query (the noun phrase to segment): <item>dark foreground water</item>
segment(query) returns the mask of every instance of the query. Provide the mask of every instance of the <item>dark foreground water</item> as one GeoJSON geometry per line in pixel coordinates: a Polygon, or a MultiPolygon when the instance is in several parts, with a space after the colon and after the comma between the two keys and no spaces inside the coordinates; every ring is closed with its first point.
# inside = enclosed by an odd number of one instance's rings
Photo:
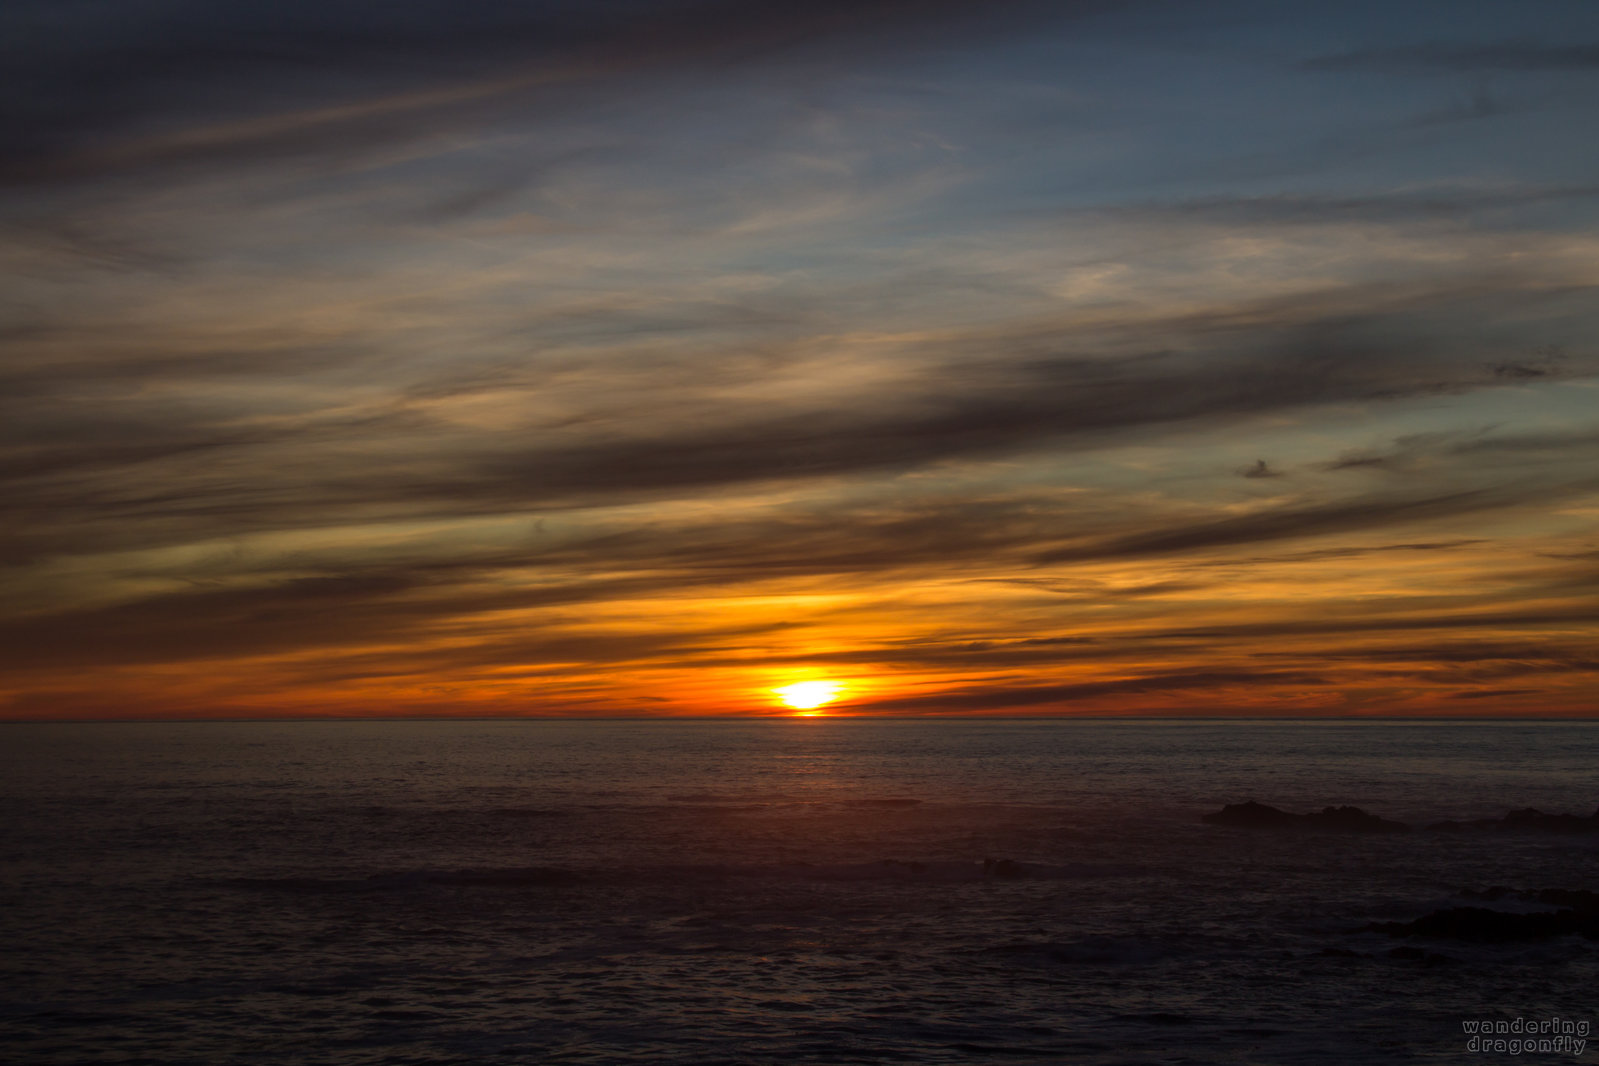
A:
{"type": "Polygon", "coordinates": [[[1246,797],[1298,811],[1347,803],[1414,824],[1502,815],[1512,807],[1590,814],[1599,802],[1599,724],[896,721],[797,719],[760,721],[306,722],[0,726],[0,1062],[88,1063],[1276,1063],[1594,1061],[1599,1053],[1474,1053],[1463,1021],[1599,1022],[1599,942],[1572,935],[1490,942],[1395,938],[1363,927],[1468,904],[1529,913],[1554,908],[1510,895],[1490,904],[1460,894],[1492,888],[1599,890],[1599,841],[1594,835],[1502,832],[1371,835],[1251,831],[1202,825],[1199,816],[1246,797]]]}

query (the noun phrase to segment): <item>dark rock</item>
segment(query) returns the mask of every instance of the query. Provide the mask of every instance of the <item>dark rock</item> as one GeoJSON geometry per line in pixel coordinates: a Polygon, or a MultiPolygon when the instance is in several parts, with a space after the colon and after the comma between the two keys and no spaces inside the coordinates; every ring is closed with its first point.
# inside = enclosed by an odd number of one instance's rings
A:
{"type": "Polygon", "coordinates": [[[1599,832],[1599,811],[1592,816],[1584,817],[1568,814],[1545,814],[1535,809],[1529,808],[1509,811],[1501,821],[1499,829],[1507,831],[1523,831],[1565,833],[1576,833],[1599,832]]]}
{"type": "Polygon", "coordinates": [[[1563,813],[1547,814],[1531,807],[1511,811],[1501,818],[1486,818],[1467,821],[1443,821],[1426,826],[1429,831],[1453,833],[1476,832],[1521,832],[1574,834],[1599,833],[1599,811],[1587,817],[1563,813]]]}
{"type": "Polygon", "coordinates": [[[1408,826],[1403,823],[1385,819],[1353,806],[1327,807],[1321,811],[1303,815],[1295,814],[1252,801],[1226,805],[1220,812],[1203,816],[1204,823],[1256,829],[1310,829],[1343,832],[1407,832],[1408,826]]]}
{"type": "Polygon", "coordinates": [[[1483,891],[1462,890],[1460,895],[1465,898],[1491,902],[1507,899],[1521,900],[1574,910],[1579,913],[1599,915],[1599,893],[1584,890],[1548,889],[1537,891],[1511,889],[1505,886],[1495,886],[1483,891]]]}
{"type": "Polygon", "coordinates": [[[1253,801],[1246,801],[1245,803],[1225,805],[1220,812],[1203,816],[1204,823],[1252,828],[1288,828],[1300,822],[1300,816],[1253,801]]]}
{"type": "Polygon", "coordinates": [[[1354,832],[1372,832],[1383,833],[1408,831],[1409,827],[1403,823],[1382,818],[1353,806],[1325,807],[1321,812],[1305,815],[1305,820],[1317,828],[1354,832]]]}
{"type": "Polygon", "coordinates": [[[1538,902],[1554,906],[1566,907],[1584,914],[1599,915],[1599,893],[1582,890],[1546,889],[1537,893],[1534,898],[1538,902]]]}
{"type": "Polygon", "coordinates": [[[1539,940],[1568,935],[1580,935],[1589,939],[1599,939],[1599,914],[1584,914],[1570,909],[1541,913],[1512,913],[1477,907],[1457,907],[1435,911],[1411,922],[1370,923],[1364,931],[1379,932],[1394,937],[1419,937],[1429,939],[1444,939],[1478,943],[1507,943],[1516,941],[1539,940]]]}

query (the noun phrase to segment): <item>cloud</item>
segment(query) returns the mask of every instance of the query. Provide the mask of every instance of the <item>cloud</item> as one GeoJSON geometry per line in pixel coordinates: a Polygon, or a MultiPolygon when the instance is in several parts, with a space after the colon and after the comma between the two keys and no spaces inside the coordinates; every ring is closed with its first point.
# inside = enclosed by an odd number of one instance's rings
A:
{"type": "MultiPolygon", "coordinates": [[[[1104,539],[1081,545],[1040,552],[1035,558],[1040,563],[1162,555],[1375,528],[1387,528],[1399,524],[1450,517],[1513,506],[1534,494],[1476,489],[1418,498],[1399,497],[1346,500],[1309,506],[1276,508],[1234,517],[1104,539]]],[[[1552,492],[1548,489],[1539,489],[1538,497],[1552,492]]]]}
{"type": "MultiPolygon", "coordinates": [[[[1484,123],[1475,131],[1390,126],[1368,143],[1370,97],[1321,99],[1303,73],[1205,48],[1177,64],[1148,35],[1171,32],[1163,4],[838,0],[781,8],[720,0],[473,0],[18,3],[0,11],[2,248],[16,315],[0,337],[0,569],[7,578],[0,655],[11,674],[83,702],[91,678],[132,705],[201,707],[235,678],[308,702],[322,685],[349,702],[402,696],[433,709],[480,692],[485,705],[619,708],[670,672],[678,707],[771,664],[879,672],[904,681],[882,699],[941,688],[966,710],[1009,691],[1019,708],[1165,692],[1267,705],[1303,684],[1435,687],[1449,672],[1565,669],[1552,658],[1346,658],[1337,652],[1421,634],[1505,648],[1558,629],[1575,679],[1592,573],[1579,568],[1594,482],[1595,185],[1540,124],[1484,123]],[[1227,63],[1228,78],[1188,78],[1186,63],[1227,63]]],[[[1484,55],[1391,36],[1359,22],[1334,40],[1392,40],[1381,62],[1484,63],[1484,55]]],[[[1536,58],[1508,35],[1489,59],[1506,69],[1536,58]]],[[[1570,50],[1537,61],[1574,70],[1588,61],[1570,50]]],[[[1437,102],[1403,84],[1407,113],[1437,102]]]]}
{"type": "MultiPolygon", "coordinates": [[[[573,93],[600,87],[627,92],[630,75],[702,75],[787,49],[845,43],[890,49],[909,46],[942,29],[968,34],[1005,13],[1041,7],[1010,0],[986,6],[980,17],[951,0],[828,0],[796,6],[751,5],[724,0],[582,3],[552,0],[537,3],[338,0],[218,5],[188,0],[165,4],[134,0],[94,19],[71,20],[37,1],[13,5],[6,61],[6,148],[0,155],[0,182],[17,185],[54,183],[167,168],[331,155],[439,135],[528,109],[572,105],[573,93]]],[[[1056,17],[1109,5],[1080,2],[1054,8],[1056,17]]]]}
{"type": "Polygon", "coordinates": [[[971,712],[1057,705],[1068,711],[1072,703],[1109,697],[1158,693],[1185,693],[1206,694],[1218,690],[1255,686],[1314,686],[1326,683],[1323,678],[1311,674],[1242,670],[1212,670],[1199,672],[1162,674],[1095,682],[1026,686],[997,684],[972,686],[918,696],[863,702],[852,706],[852,710],[902,714],[971,712]]]}
{"type": "MultiPolygon", "coordinates": [[[[6,659],[15,668],[48,664],[177,661],[414,642],[420,647],[453,633],[489,647],[501,646],[496,618],[520,614],[516,627],[532,634],[569,625],[549,613],[557,609],[709,596],[771,596],[785,589],[881,595],[928,580],[1000,589],[1042,601],[1100,610],[1123,603],[1142,612],[1119,625],[1115,647],[1078,632],[1020,637],[1004,632],[962,640],[911,640],[827,653],[838,661],[986,666],[1116,658],[1147,653],[1158,642],[1464,627],[1483,629],[1594,618],[1579,605],[1525,612],[1364,613],[1355,617],[1171,629],[1161,602],[1198,595],[1191,608],[1206,613],[1204,593],[1221,586],[1180,570],[1160,581],[1145,572],[1095,576],[1072,567],[1234,549],[1268,541],[1389,528],[1400,521],[1432,520],[1524,503],[1533,495],[1478,492],[1442,497],[1368,499],[1273,510],[1186,525],[1161,511],[1139,516],[1113,493],[1054,495],[1033,491],[974,495],[952,490],[923,496],[773,499],[737,512],[703,502],[620,512],[573,511],[548,530],[528,525],[494,534],[445,526],[429,537],[418,531],[375,544],[364,527],[317,529],[314,551],[258,533],[238,553],[213,553],[208,563],[187,550],[173,560],[107,562],[97,582],[80,587],[73,568],[0,627],[6,659]],[[1084,529],[1124,529],[1133,523],[1155,529],[1081,542],[1084,529]]],[[[1483,541],[1462,539],[1354,546],[1285,554],[1274,562],[1294,566],[1324,565],[1374,552],[1427,554],[1473,547],[1483,541]]],[[[1232,552],[1227,558],[1234,567],[1272,564],[1232,552]]],[[[174,500],[148,504],[172,521],[174,500]]],[[[236,516],[200,514],[190,519],[233,522],[236,516]]]]}
{"type": "MultiPolygon", "coordinates": [[[[761,631],[762,627],[733,627],[691,634],[681,628],[644,634],[561,632],[561,627],[524,621],[514,638],[480,619],[497,614],[650,596],[663,591],[663,582],[649,577],[598,576],[517,588],[490,580],[497,572],[480,562],[456,561],[279,580],[250,586],[172,590],[117,604],[29,614],[0,621],[0,664],[17,673],[75,667],[185,662],[267,656],[308,650],[338,661],[363,648],[383,648],[372,659],[385,663],[376,675],[411,674],[427,664],[527,663],[567,657],[614,663],[652,654],[693,655],[708,640],[761,631]],[[450,637],[475,636],[469,647],[449,649],[450,637]],[[413,649],[396,657],[393,644],[411,641],[413,649]]],[[[669,584],[677,592],[717,583],[716,577],[679,573],[669,584]]],[[[317,673],[307,663],[299,672],[317,673]]]]}
{"type": "Polygon", "coordinates": [[[1475,685],[1515,678],[1557,678],[1563,675],[1599,674],[1599,650],[1592,646],[1564,644],[1555,638],[1543,643],[1520,643],[1486,640],[1424,644],[1303,649],[1296,652],[1259,652],[1260,657],[1314,662],[1323,669],[1339,669],[1328,664],[1346,664],[1359,676],[1412,679],[1432,684],[1475,685]],[[1384,664],[1404,664],[1400,669],[1384,664]]]}
{"type": "Polygon", "coordinates": [[[1312,561],[1352,558],[1376,553],[1397,552],[1424,552],[1447,551],[1489,543],[1481,538],[1457,538],[1448,540],[1369,545],[1359,545],[1312,549],[1269,556],[1255,556],[1231,559],[1228,565],[1235,565],[1241,562],[1253,564],[1312,561]]]}
{"type": "MultiPolygon", "coordinates": [[[[8,498],[21,513],[53,516],[61,522],[62,546],[95,534],[101,515],[117,524],[99,528],[112,542],[135,543],[146,520],[199,534],[357,520],[372,510],[434,518],[676,497],[744,485],[823,480],[1100,447],[1133,432],[1162,431],[1311,406],[1491,388],[1499,381],[1471,348],[1419,353],[1407,338],[1416,320],[1459,311],[1453,331],[1472,331],[1471,288],[1400,299],[1388,312],[1327,317],[1324,293],[1223,311],[1108,329],[1021,321],[999,329],[940,335],[883,352],[901,365],[877,385],[808,402],[801,391],[730,404],[725,391],[754,381],[769,368],[729,362],[724,378],[715,359],[479,370],[447,397],[452,404],[488,395],[504,406],[522,397],[558,397],[551,385],[572,389],[580,405],[555,426],[516,425],[490,435],[436,415],[429,403],[381,392],[355,410],[319,410],[312,371],[287,417],[133,397],[115,404],[113,419],[92,392],[86,364],[23,363],[0,438],[0,474],[9,469],[8,498]],[[1140,339],[1167,347],[1127,354],[1125,346],[1140,339]],[[250,476],[215,476],[230,467],[250,476]]],[[[1492,491],[1469,489],[1428,500],[1382,500],[1231,521],[1190,535],[1215,544],[1279,538],[1305,530],[1355,528],[1379,521],[1503,506],[1492,491]]],[[[115,360],[110,369],[130,381],[227,384],[219,375],[258,375],[313,366],[315,348],[266,348],[206,362],[163,353],[115,360]]],[[[58,533],[12,532],[11,550],[32,555],[58,533]]],[[[1161,536],[1104,544],[1111,553],[1163,550],[1161,536]]],[[[1566,374],[1586,369],[1571,359],[1566,374]]]]}
{"type": "Polygon", "coordinates": [[[1502,610],[1476,610],[1406,615],[1383,614],[1331,619],[1286,619],[1152,631],[1141,634],[1144,639],[1193,640],[1289,637],[1307,635],[1397,632],[1421,630],[1477,629],[1487,632],[1508,629],[1586,629],[1599,622],[1599,609],[1585,603],[1576,603],[1570,606],[1530,607],[1502,610]]]}
{"type": "MultiPolygon", "coordinates": [[[[1361,662],[1406,662],[1419,661],[1465,663],[1505,660],[1564,666],[1576,669],[1591,669],[1595,664],[1592,649],[1584,646],[1567,645],[1553,640],[1530,641],[1480,640],[1462,642],[1366,646],[1318,649],[1315,654],[1320,658],[1361,662]]],[[[1260,652],[1264,655],[1299,655],[1303,652],[1260,652]]]]}
{"type": "Polygon", "coordinates": [[[1599,430],[1586,427],[1517,433],[1498,433],[1493,426],[1404,436],[1393,441],[1392,447],[1385,452],[1353,451],[1321,466],[1327,471],[1374,470],[1389,472],[1424,472],[1438,467],[1441,462],[1458,459],[1470,460],[1475,468],[1500,467],[1557,461],[1563,465],[1577,467],[1591,460],[1590,454],[1599,450],[1599,430]]]}
{"type": "Polygon", "coordinates": [[[1281,193],[1255,196],[1219,195],[1170,200],[1128,201],[1097,212],[1129,221],[1154,219],[1232,227],[1266,228],[1353,225],[1392,225],[1409,226],[1445,224],[1461,228],[1488,226],[1508,213],[1550,205],[1578,203],[1599,197],[1599,185],[1526,186],[1513,184],[1495,188],[1461,186],[1337,196],[1281,193]]]}
{"type": "Polygon", "coordinates": [[[1326,71],[1361,70],[1400,73],[1444,73],[1570,71],[1599,70],[1599,43],[1577,43],[1563,44],[1495,42],[1477,45],[1458,45],[1437,43],[1352,51],[1307,60],[1302,65],[1304,69],[1326,71]]]}

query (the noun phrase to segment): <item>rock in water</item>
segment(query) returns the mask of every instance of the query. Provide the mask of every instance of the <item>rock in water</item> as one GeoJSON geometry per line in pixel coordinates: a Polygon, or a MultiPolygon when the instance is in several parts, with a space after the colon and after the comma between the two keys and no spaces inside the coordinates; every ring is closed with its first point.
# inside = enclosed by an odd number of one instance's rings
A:
{"type": "Polygon", "coordinates": [[[1252,801],[1227,805],[1219,812],[1202,817],[1205,823],[1257,829],[1303,829],[1367,833],[1406,832],[1409,827],[1403,823],[1382,818],[1354,806],[1325,807],[1323,811],[1300,815],[1252,801]]]}
{"type": "Polygon", "coordinates": [[[1432,912],[1411,922],[1372,923],[1365,929],[1395,937],[1414,937],[1482,943],[1504,943],[1545,939],[1572,934],[1599,940],[1599,917],[1564,909],[1551,913],[1513,913],[1477,907],[1456,907],[1432,912]]]}
{"type": "Polygon", "coordinates": [[[1502,819],[1485,818],[1465,822],[1447,821],[1430,824],[1427,830],[1441,832],[1480,832],[1485,831],[1506,832],[1565,833],[1578,834],[1599,832],[1599,811],[1588,817],[1563,813],[1548,814],[1533,808],[1510,810],[1502,819]]]}

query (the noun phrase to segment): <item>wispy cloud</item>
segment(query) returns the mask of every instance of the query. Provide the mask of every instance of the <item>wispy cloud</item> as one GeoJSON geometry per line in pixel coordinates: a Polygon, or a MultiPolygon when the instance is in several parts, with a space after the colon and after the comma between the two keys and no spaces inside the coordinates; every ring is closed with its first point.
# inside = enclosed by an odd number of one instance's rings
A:
{"type": "MultiPolygon", "coordinates": [[[[7,150],[0,159],[0,180],[25,184],[79,180],[158,168],[233,165],[370,151],[387,144],[448,135],[466,123],[492,122],[510,112],[571,106],[574,91],[630,91],[641,76],[659,78],[713,72],[790,49],[822,46],[891,48],[941,32],[967,33],[1008,12],[1042,6],[1014,1],[987,6],[981,16],[946,0],[828,1],[783,8],[706,0],[600,5],[567,3],[373,4],[363,0],[218,7],[198,3],[158,4],[139,1],[107,15],[90,33],[39,3],[16,4],[10,20],[17,31],[7,58],[14,93],[7,150]]],[[[1057,17],[1105,3],[1054,5],[1057,17]]]]}
{"type": "Polygon", "coordinates": [[[1320,57],[1304,62],[1305,68],[1316,70],[1372,70],[1396,72],[1577,71],[1599,70],[1599,43],[1492,42],[1479,44],[1428,43],[1398,47],[1359,50],[1320,57]]]}

